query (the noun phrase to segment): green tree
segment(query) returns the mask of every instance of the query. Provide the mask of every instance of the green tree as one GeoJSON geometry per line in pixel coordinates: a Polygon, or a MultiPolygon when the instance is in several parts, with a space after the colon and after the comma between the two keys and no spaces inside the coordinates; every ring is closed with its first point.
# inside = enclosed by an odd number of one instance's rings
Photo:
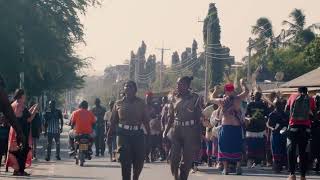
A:
{"type": "Polygon", "coordinates": [[[300,9],[294,9],[290,14],[289,16],[291,20],[287,20],[283,21],[283,25],[287,25],[289,27],[288,28],[285,32],[285,34],[286,38],[289,43],[293,43],[296,45],[300,46],[304,46],[308,44],[315,39],[316,35],[313,31],[315,29],[319,29],[319,25],[314,24],[310,26],[306,27],[305,28],[306,21],[306,17],[302,10],[300,9]]]}
{"type": "Polygon", "coordinates": [[[4,74],[8,82],[10,91],[17,88],[19,83],[18,76],[21,71],[25,71],[25,87],[30,95],[39,95],[42,91],[57,92],[61,92],[66,89],[77,88],[83,84],[83,77],[80,72],[82,68],[88,65],[88,59],[80,58],[74,51],[74,47],[80,43],[84,43],[83,34],[83,26],[80,21],[79,14],[85,14],[87,7],[95,5],[100,2],[96,0],[63,0],[59,1],[41,0],[36,1],[28,0],[6,1],[0,0],[0,56],[2,60],[0,73],[4,74]],[[20,54],[20,49],[24,45],[24,55],[20,54]]]}
{"type": "Polygon", "coordinates": [[[174,66],[180,63],[180,59],[179,55],[177,51],[173,52],[173,53],[171,57],[171,65],[174,66]]]}
{"type": "Polygon", "coordinates": [[[220,38],[221,30],[217,9],[214,2],[209,5],[209,9],[208,14],[204,22],[203,33],[204,41],[206,48],[206,53],[205,55],[208,59],[209,64],[210,62],[210,80],[211,78],[210,86],[213,86],[218,84],[222,82],[223,80],[224,65],[223,60],[222,62],[220,58],[221,50],[221,45],[220,38]]]}
{"type": "Polygon", "coordinates": [[[274,38],[273,27],[271,22],[268,18],[262,17],[260,18],[259,18],[254,26],[252,26],[252,34],[256,36],[257,37],[253,39],[253,47],[259,54],[263,54],[265,53],[268,46],[273,43],[274,38]]]}
{"type": "Polygon", "coordinates": [[[304,59],[306,62],[306,63],[310,64],[310,66],[315,68],[320,66],[320,37],[318,37],[305,48],[304,53],[304,59]]]}

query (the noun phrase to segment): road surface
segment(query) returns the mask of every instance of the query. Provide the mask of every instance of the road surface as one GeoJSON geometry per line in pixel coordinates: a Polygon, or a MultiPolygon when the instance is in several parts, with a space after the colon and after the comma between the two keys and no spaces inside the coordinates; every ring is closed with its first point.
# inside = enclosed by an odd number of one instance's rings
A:
{"type": "MultiPolygon", "coordinates": [[[[121,170],[119,164],[110,162],[108,157],[94,157],[91,161],[87,161],[84,167],[80,167],[76,165],[74,160],[69,158],[67,154],[67,136],[65,132],[62,136],[62,161],[55,161],[54,157],[55,151],[52,152],[53,157],[52,161],[48,162],[44,161],[44,147],[40,145],[38,148],[40,152],[40,160],[33,163],[32,168],[26,170],[31,173],[31,177],[24,178],[12,176],[12,169],[10,173],[5,173],[3,167],[0,171],[0,180],[30,179],[49,180],[71,180],[75,179],[82,180],[121,180],[121,170]]],[[[272,174],[271,170],[266,168],[264,169],[244,169],[244,174],[241,176],[235,176],[231,175],[227,176],[223,176],[215,169],[202,166],[199,172],[190,175],[189,180],[257,180],[255,179],[264,180],[271,180],[286,179],[288,174],[284,173],[279,175],[272,174]]],[[[173,179],[171,175],[169,166],[165,163],[159,163],[145,164],[140,180],[169,180],[173,179]]],[[[320,176],[313,176],[308,177],[308,179],[316,179],[320,180],[320,176]]],[[[45,139],[42,137],[40,144],[45,144],[45,139]]]]}

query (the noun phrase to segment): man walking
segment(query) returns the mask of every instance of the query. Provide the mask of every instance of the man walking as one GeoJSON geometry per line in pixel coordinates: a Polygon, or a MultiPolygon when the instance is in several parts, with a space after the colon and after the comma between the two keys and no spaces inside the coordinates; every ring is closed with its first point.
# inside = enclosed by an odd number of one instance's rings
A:
{"type": "Polygon", "coordinates": [[[47,155],[45,159],[46,161],[50,161],[51,155],[51,151],[53,139],[55,140],[56,146],[56,158],[57,160],[61,160],[60,155],[60,134],[62,133],[63,129],[63,116],[61,110],[57,109],[56,108],[56,104],[53,100],[49,102],[49,107],[48,111],[46,111],[44,116],[45,120],[45,135],[47,135],[48,142],[47,147],[47,155]]]}
{"type": "Polygon", "coordinates": [[[117,142],[118,146],[119,160],[121,165],[122,173],[122,180],[138,180],[144,166],[145,150],[145,138],[143,129],[142,125],[144,126],[148,136],[150,134],[150,130],[149,123],[147,115],[146,105],[144,101],[140,98],[136,96],[137,90],[137,84],[133,81],[129,81],[124,84],[124,92],[125,96],[120,100],[115,103],[112,113],[111,120],[111,125],[108,131],[108,138],[112,138],[116,129],[117,131],[117,142]]]}
{"type": "Polygon", "coordinates": [[[95,142],[96,152],[96,156],[97,158],[100,154],[100,152],[102,156],[104,156],[105,148],[105,143],[104,139],[105,135],[105,127],[104,116],[106,112],[106,108],[101,106],[101,102],[99,98],[96,98],[95,102],[95,106],[91,111],[96,117],[96,133],[95,142]]]}
{"type": "Polygon", "coordinates": [[[290,174],[287,180],[296,180],[295,172],[296,170],[297,158],[296,154],[297,150],[297,146],[298,146],[300,165],[301,180],[306,180],[305,176],[306,176],[307,169],[308,165],[307,154],[306,150],[310,137],[311,129],[310,131],[311,124],[311,120],[310,115],[312,115],[315,108],[315,103],[314,99],[308,96],[308,91],[307,87],[300,87],[297,94],[292,94],[287,101],[286,110],[291,112],[290,113],[289,126],[287,138],[287,150],[289,169],[290,174]]]}

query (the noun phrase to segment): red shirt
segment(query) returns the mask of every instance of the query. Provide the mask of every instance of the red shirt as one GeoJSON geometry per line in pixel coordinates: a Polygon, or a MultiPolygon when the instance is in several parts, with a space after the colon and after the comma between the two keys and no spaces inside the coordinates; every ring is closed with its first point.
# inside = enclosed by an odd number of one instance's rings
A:
{"type": "MultiPolygon", "coordinates": [[[[289,125],[304,125],[310,127],[311,127],[311,119],[303,120],[298,120],[292,119],[294,118],[290,116],[289,125]]],[[[300,94],[292,94],[289,98],[287,102],[287,106],[291,109],[294,102],[299,95],[300,94]]],[[[310,97],[310,110],[313,111],[315,110],[315,106],[316,107],[314,98],[310,97]]]]}
{"type": "Polygon", "coordinates": [[[92,112],[85,109],[81,109],[74,111],[71,118],[72,124],[74,124],[74,128],[76,132],[76,133],[81,134],[91,134],[93,131],[93,125],[95,124],[96,120],[96,119],[93,113],[92,112]]]}

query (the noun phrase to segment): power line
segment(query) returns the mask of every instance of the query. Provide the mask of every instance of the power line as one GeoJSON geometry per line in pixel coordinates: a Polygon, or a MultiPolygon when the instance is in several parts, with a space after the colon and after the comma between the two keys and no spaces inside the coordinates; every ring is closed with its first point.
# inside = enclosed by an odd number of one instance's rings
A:
{"type": "Polygon", "coordinates": [[[198,55],[202,53],[198,53],[192,57],[188,57],[190,58],[183,60],[185,61],[180,63],[174,64],[172,64],[171,67],[174,68],[181,66],[185,66],[184,65],[189,63],[191,61],[195,59],[193,58],[197,58],[198,55]]]}
{"type": "Polygon", "coordinates": [[[206,52],[206,54],[214,55],[221,56],[229,55],[229,53],[224,53],[220,54],[218,53],[214,53],[206,52]]]}
{"type": "Polygon", "coordinates": [[[194,61],[193,63],[181,69],[180,69],[173,71],[169,71],[165,73],[172,74],[177,74],[185,71],[188,70],[193,67],[198,63],[201,61],[194,61]]]}
{"type": "Polygon", "coordinates": [[[165,47],[162,45],[162,48],[156,48],[156,49],[161,51],[161,57],[160,68],[159,84],[160,83],[159,89],[161,93],[162,89],[162,78],[163,74],[162,76],[163,71],[162,73],[163,69],[163,64],[164,52],[170,50],[170,49],[163,48],[165,47]]]}
{"type": "Polygon", "coordinates": [[[206,44],[206,46],[211,47],[218,46],[222,46],[221,43],[216,43],[218,44],[206,44]]]}
{"type": "Polygon", "coordinates": [[[233,59],[233,57],[229,57],[223,58],[219,57],[215,57],[207,55],[205,56],[207,57],[220,60],[228,60],[233,59]]]}

